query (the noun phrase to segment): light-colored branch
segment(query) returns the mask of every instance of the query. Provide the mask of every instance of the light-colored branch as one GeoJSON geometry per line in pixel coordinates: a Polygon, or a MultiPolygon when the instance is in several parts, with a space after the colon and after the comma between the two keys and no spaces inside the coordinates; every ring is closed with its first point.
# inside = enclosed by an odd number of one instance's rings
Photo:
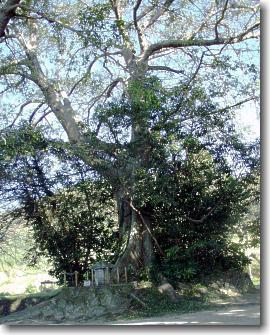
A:
{"type": "Polygon", "coordinates": [[[201,218],[199,219],[194,219],[190,217],[186,216],[183,216],[183,218],[193,223],[203,223],[212,213],[214,209],[215,208],[209,208],[208,211],[209,209],[208,213],[201,218]]]}
{"type": "Polygon", "coordinates": [[[149,28],[150,27],[157,22],[157,21],[169,8],[173,2],[175,0],[165,0],[164,4],[160,5],[162,6],[158,8],[157,9],[150,18],[145,27],[145,29],[149,28]]]}
{"type": "Polygon", "coordinates": [[[111,5],[114,12],[117,24],[118,30],[123,40],[123,42],[126,48],[131,49],[132,49],[132,43],[131,43],[125,26],[123,23],[122,16],[121,7],[119,4],[119,0],[110,0],[111,5]]]}
{"type": "Polygon", "coordinates": [[[151,55],[155,52],[161,50],[172,48],[185,48],[199,46],[210,46],[228,44],[233,44],[241,42],[247,39],[254,38],[258,38],[259,36],[258,34],[254,34],[254,31],[258,29],[261,23],[257,23],[239,35],[227,38],[209,39],[208,40],[204,39],[195,39],[183,40],[177,39],[173,40],[167,40],[152,44],[146,49],[142,57],[143,62],[144,61],[148,60],[151,55]]]}
{"type": "Polygon", "coordinates": [[[138,23],[137,12],[141,4],[142,0],[137,0],[135,7],[133,9],[133,20],[136,32],[137,32],[137,34],[140,46],[141,52],[143,52],[145,50],[146,46],[146,40],[145,40],[143,32],[138,23]]]}
{"type": "Polygon", "coordinates": [[[178,74],[185,75],[185,72],[182,70],[177,70],[167,66],[148,66],[148,70],[153,71],[155,70],[160,71],[165,71],[172,72],[178,74]]]}

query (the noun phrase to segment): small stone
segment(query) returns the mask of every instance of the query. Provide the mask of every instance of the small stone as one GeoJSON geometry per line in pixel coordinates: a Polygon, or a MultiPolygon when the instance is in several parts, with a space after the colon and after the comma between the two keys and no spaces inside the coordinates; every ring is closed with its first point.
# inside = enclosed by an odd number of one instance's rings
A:
{"type": "Polygon", "coordinates": [[[202,294],[207,294],[208,292],[207,288],[205,287],[201,287],[197,289],[198,292],[202,294]]]}
{"type": "Polygon", "coordinates": [[[173,289],[172,285],[169,284],[169,283],[165,283],[163,284],[158,287],[158,291],[163,294],[163,293],[167,294],[174,302],[177,299],[176,296],[175,290],[173,289]]]}
{"type": "Polygon", "coordinates": [[[214,282],[215,283],[213,283],[209,286],[214,289],[218,289],[217,290],[219,289],[219,285],[218,284],[214,282]]]}

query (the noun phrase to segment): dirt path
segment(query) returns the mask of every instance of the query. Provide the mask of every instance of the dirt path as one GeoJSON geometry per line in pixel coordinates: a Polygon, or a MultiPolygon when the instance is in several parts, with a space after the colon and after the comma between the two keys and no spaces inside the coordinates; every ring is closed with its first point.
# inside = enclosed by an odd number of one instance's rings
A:
{"type": "Polygon", "coordinates": [[[255,325],[260,326],[260,309],[259,305],[252,304],[254,305],[240,305],[230,308],[226,307],[218,310],[204,311],[171,316],[167,316],[151,318],[129,321],[119,321],[110,324],[113,325],[156,325],[255,325]]]}
{"type": "Polygon", "coordinates": [[[212,310],[202,311],[177,315],[167,315],[160,317],[153,317],[127,321],[121,320],[111,323],[113,325],[255,325],[260,326],[260,291],[258,290],[257,292],[240,297],[233,297],[225,302],[221,300],[213,301],[214,308],[212,310]]]}

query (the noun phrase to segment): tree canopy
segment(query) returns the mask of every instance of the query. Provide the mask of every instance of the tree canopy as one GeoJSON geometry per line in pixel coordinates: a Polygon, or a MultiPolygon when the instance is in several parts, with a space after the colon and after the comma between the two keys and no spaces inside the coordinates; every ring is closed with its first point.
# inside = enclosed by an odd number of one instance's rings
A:
{"type": "MultiPolygon", "coordinates": [[[[66,154],[81,160],[90,170],[108,183],[117,202],[120,237],[125,247],[117,263],[132,264],[136,268],[151,265],[157,254],[164,256],[164,247],[156,235],[162,228],[155,218],[173,215],[166,227],[169,231],[176,221],[185,218],[181,231],[187,230],[192,236],[190,224],[186,229],[184,224],[197,221],[209,227],[223,222],[225,231],[227,217],[233,215],[237,203],[239,211],[245,197],[244,186],[258,168],[257,145],[243,143],[235,130],[234,115],[241,108],[256,108],[258,101],[258,70],[259,6],[258,1],[242,0],[201,1],[179,0],[149,1],[136,0],[84,1],[79,0],[53,1],[14,1],[8,0],[1,3],[0,28],[0,87],[2,116],[1,145],[6,151],[10,140],[16,138],[11,133],[26,125],[43,133],[44,141],[53,141],[66,150],[66,154]],[[179,213],[170,212],[171,205],[179,207],[179,213]]],[[[31,148],[26,148],[25,155],[35,155],[42,142],[31,138],[31,148]]]]}

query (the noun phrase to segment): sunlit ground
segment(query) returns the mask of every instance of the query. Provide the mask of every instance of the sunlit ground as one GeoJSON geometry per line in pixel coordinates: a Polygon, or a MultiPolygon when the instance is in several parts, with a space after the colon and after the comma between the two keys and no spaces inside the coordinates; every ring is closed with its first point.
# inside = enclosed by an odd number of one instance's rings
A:
{"type": "Polygon", "coordinates": [[[0,272],[0,292],[2,295],[6,294],[10,294],[15,295],[13,294],[31,293],[35,293],[40,291],[41,282],[48,280],[56,280],[46,273],[26,273],[20,270],[18,270],[8,274],[4,272],[0,272]]]}
{"type": "Polygon", "coordinates": [[[193,313],[185,314],[177,316],[171,317],[167,317],[167,319],[162,320],[162,318],[148,320],[146,319],[138,321],[121,322],[113,323],[116,325],[157,325],[192,325],[190,326],[199,325],[252,325],[256,326],[260,325],[260,305],[247,305],[240,309],[236,308],[229,309],[224,311],[205,311],[193,313]]]}

